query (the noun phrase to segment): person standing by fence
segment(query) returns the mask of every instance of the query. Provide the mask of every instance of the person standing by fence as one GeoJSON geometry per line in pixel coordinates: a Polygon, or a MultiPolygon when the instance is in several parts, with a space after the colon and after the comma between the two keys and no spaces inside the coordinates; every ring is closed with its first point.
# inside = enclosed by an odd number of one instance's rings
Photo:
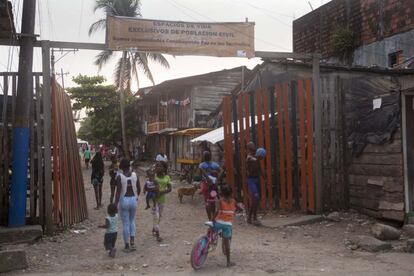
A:
{"type": "Polygon", "coordinates": [[[116,177],[117,185],[116,192],[115,205],[119,205],[120,216],[122,221],[123,227],[123,237],[125,245],[124,252],[130,252],[136,249],[135,244],[136,226],[135,219],[138,202],[138,197],[141,191],[140,183],[136,173],[130,170],[130,164],[129,160],[124,158],[120,161],[118,176],[116,177]]]}
{"type": "Polygon", "coordinates": [[[252,223],[257,226],[261,226],[261,222],[257,218],[257,211],[260,199],[260,176],[266,177],[265,176],[260,165],[260,161],[264,158],[266,154],[266,150],[262,148],[256,149],[254,142],[249,142],[247,145],[248,152],[247,161],[246,159],[247,165],[247,182],[250,195],[251,199],[251,204],[248,213],[248,217],[247,222],[251,224],[252,223]]]}
{"type": "Polygon", "coordinates": [[[102,205],[102,188],[104,173],[104,164],[102,156],[100,152],[98,151],[93,158],[91,162],[92,168],[91,178],[91,182],[94,188],[96,202],[96,206],[97,205],[95,209],[99,209],[102,205]]]}

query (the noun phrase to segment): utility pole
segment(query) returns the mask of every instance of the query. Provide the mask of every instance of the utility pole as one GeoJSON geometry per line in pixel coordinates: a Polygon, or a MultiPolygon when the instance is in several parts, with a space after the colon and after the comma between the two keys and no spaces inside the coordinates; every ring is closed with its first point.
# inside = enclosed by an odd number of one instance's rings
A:
{"type": "Polygon", "coordinates": [[[126,133],[125,124],[125,103],[124,86],[123,84],[124,80],[123,75],[126,60],[127,56],[127,52],[123,51],[120,74],[119,78],[120,100],[121,123],[122,135],[122,142],[124,154],[125,157],[129,158],[129,153],[127,145],[126,133]]]}
{"type": "Polygon", "coordinates": [[[35,22],[36,0],[24,0],[22,18],[22,25],[20,40],[21,42],[19,60],[19,69],[17,90],[15,122],[13,133],[12,178],[11,187],[10,205],[8,223],[10,227],[24,226],[26,222],[26,203],[29,150],[29,144],[30,130],[29,125],[30,119],[31,103],[33,100],[33,74],[32,70],[33,64],[33,48],[35,39],[34,32],[35,22]]]}

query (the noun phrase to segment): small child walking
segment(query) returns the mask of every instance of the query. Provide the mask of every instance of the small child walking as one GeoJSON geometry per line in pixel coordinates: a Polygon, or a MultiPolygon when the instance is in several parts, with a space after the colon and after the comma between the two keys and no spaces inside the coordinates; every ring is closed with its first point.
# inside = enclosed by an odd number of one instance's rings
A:
{"type": "Polygon", "coordinates": [[[114,258],[116,254],[116,250],[115,246],[117,238],[117,230],[118,216],[117,211],[118,213],[117,206],[112,203],[108,205],[107,210],[108,215],[105,220],[105,224],[98,227],[106,229],[106,232],[104,238],[104,246],[106,251],[108,251],[108,256],[114,258]]]}
{"type": "Polygon", "coordinates": [[[221,194],[222,196],[219,201],[217,201],[216,212],[213,220],[214,222],[214,226],[216,230],[222,230],[223,240],[223,246],[224,252],[226,256],[227,262],[227,267],[230,267],[236,265],[230,261],[230,245],[232,237],[232,223],[234,219],[236,208],[236,201],[232,197],[232,189],[228,185],[224,185],[221,190],[221,194]]]}
{"type": "Polygon", "coordinates": [[[157,196],[158,198],[159,189],[159,185],[157,181],[155,179],[155,175],[154,171],[150,169],[151,170],[147,170],[147,179],[144,185],[144,194],[146,194],[146,206],[145,210],[146,210],[151,208],[150,203],[151,200],[153,202],[153,206],[155,209],[156,202],[157,196]]]}

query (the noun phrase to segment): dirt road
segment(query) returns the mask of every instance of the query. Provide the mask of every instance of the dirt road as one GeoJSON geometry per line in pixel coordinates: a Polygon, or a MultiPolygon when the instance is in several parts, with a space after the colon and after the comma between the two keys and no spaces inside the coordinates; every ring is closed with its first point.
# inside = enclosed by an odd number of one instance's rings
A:
{"type": "MultiPolygon", "coordinates": [[[[149,210],[144,210],[144,197],[140,198],[137,219],[137,251],[128,254],[119,250],[115,259],[108,258],[103,248],[103,230],[96,227],[103,222],[105,215],[105,208],[94,210],[94,199],[93,190],[89,180],[89,171],[84,172],[89,212],[89,219],[76,227],[52,238],[46,238],[38,243],[26,247],[30,268],[19,273],[60,273],[64,272],[87,273],[108,273],[113,274],[134,273],[159,275],[169,273],[189,274],[193,272],[189,262],[192,243],[200,235],[206,231],[203,223],[206,217],[200,194],[192,201],[187,196],[183,204],[179,203],[175,191],[168,195],[165,215],[160,225],[164,240],[161,244],[155,241],[151,235],[152,217],[149,210]]],[[[349,250],[344,245],[344,238],[369,231],[370,221],[355,215],[348,220],[337,223],[318,223],[313,225],[275,230],[247,225],[241,220],[235,223],[232,247],[232,256],[237,265],[231,269],[225,268],[225,259],[220,250],[213,252],[208,258],[205,266],[201,271],[210,274],[246,274],[267,273],[301,275],[413,275],[414,271],[413,255],[402,253],[369,253],[349,250]],[[348,223],[352,225],[352,232],[346,231],[348,223]]],[[[104,185],[104,206],[109,202],[109,180],[106,174],[104,185]]],[[[117,243],[118,249],[122,249],[122,235],[120,230],[117,243]]],[[[175,190],[179,184],[174,183],[175,190]]]]}

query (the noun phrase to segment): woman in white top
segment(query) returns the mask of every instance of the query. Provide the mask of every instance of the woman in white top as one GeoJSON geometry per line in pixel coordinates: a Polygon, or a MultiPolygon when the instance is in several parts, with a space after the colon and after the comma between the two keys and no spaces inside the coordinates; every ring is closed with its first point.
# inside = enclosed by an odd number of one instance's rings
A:
{"type": "Polygon", "coordinates": [[[119,168],[118,174],[116,178],[117,185],[116,190],[116,195],[115,204],[119,206],[120,216],[122,221],[123,227],[123,235],[125,246],[124,251],[129,252],[136,249],[135,246],[135,239],[136,229],[135,218],[138,201],[138,197],[141,191],[140,184],[139,180],[135,172],[131,172],[130,167],[130,163],[128,159],[122,159],[120,163],[119,168]]]}

